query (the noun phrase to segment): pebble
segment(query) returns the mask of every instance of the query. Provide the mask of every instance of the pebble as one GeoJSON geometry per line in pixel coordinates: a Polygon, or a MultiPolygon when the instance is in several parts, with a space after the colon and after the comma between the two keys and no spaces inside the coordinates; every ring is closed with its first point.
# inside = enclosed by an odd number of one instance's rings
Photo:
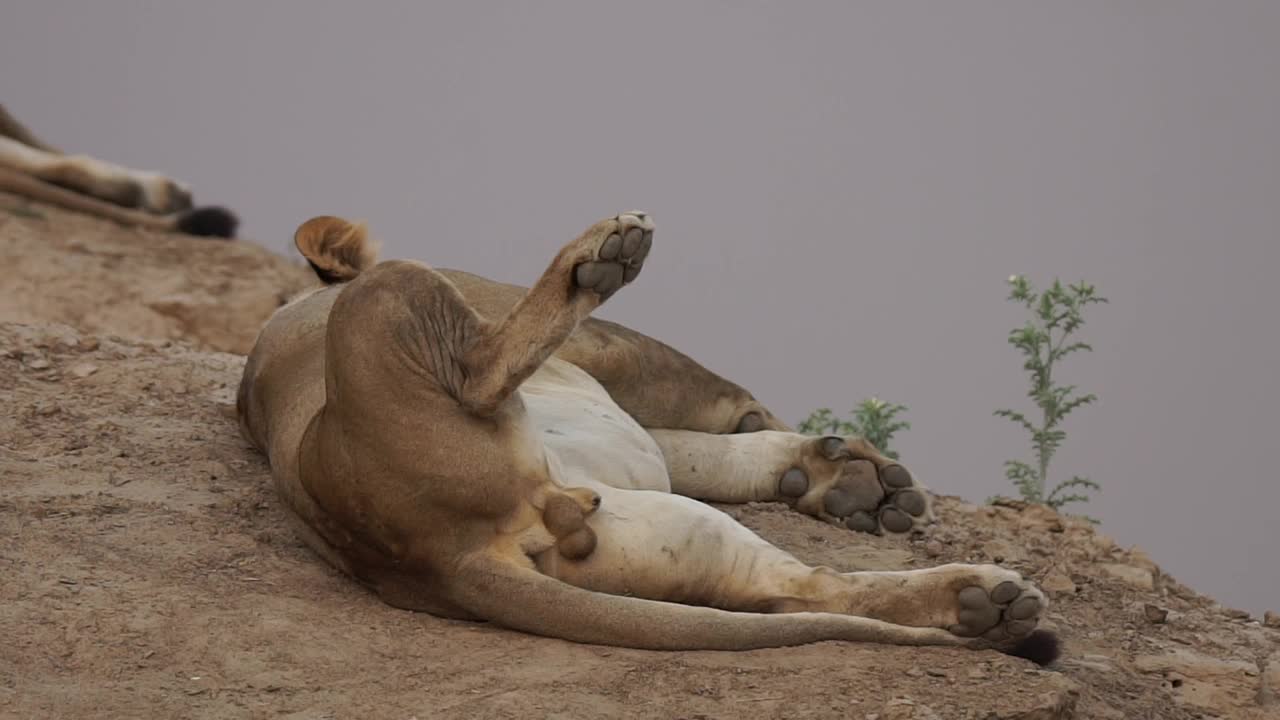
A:
{"type": "Polygon", "coordinates": [[[43,358],[35,358],[27,363],[27,368],[34,370],[44,370],[50,367],[49,361],[43,358]]]}
{"type": "Polygon", "coordinates": [[[1162,624],[1166,622],[1169,614],[1168,610],[1146,602],[1143,607],[1143,611],[1144,615],[1149,622],[1153,624],[1162,624]]]}
{"type": "Polygon", "coordinates": [[[943,553],[944,548],[941,542],[935,539],[932,539],[925,543],[924,548],[925,553],[928,557],[933,558],[939,557],[943,553]]]}
{"type": "Polygon", "coordinates": [[[1270,628],[1280,629],[1280,614],[1269,610],[1263,614],[1263,625],[1270,628]]]}
{"type": "Polygon", "coordinates": [[[1132,588],[1149,592],[1154,589],[1154,578],[1151,570],[1121,563],[1105,563],[1097,566],[1103,573],[1128,585],[1132,588]]]}
{"type": "Polygon", "coordinates": [[[1073,581],[1064,573],[1055,570],[1047,574],[1040,583],[1041,589],[1051,593],[1075,593],[1077,588],[1073,581]]]}
{"type": "Polygon", "coordinates": [[[70,374],[79,379],[84,379],[97,372],[98,367],[91,363],[84,362],[73,365],[69,370],[70,374]]]}

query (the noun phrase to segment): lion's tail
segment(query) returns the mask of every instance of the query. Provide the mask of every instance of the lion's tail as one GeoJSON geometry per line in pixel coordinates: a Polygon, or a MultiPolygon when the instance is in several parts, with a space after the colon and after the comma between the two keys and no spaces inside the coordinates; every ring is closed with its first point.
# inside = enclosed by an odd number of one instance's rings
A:
{"type": "Polygon", "coordinates": [[[227,209],[215,206],[201,207],[183,212],[166,215],[157,215],[116,205],[106,201],[45,182],[29,175],[8,168],[0,167],[0,190],[17,194],[33,200],[100,217],[125,225],[170,232],[180,232],[201,237],[234,238],[238,225],[238,218],[227,209]]]}
{"type": "Polygon", "coordinates": [[[460,606],[480,617],[520,631],[585,643],[658,650],[735,650],[790,646],[825,640],[840,640],[912,645],[964,645],[966,641],[940,629],[905,627],[867,618],[827,613],[797,613],[769,614],[736,612],[587,591],[496,557],[485,555],[472,559],[456,577],[453,597],[460,606]]]}
{"type": "Polygon", "coordinates": [[[863,617],[821,612],[804,612],[769,614],[731,611],[601,593],[576,587],[534,570],[484,553],[470,559],[456,577],[452,595],[457,604],[482,619],[530,633],[584,643],[657,650],[738,650],[791,646],[827,640],[837,640],[918,646],[962,646],[990,648],[1047,665],[1060,655],[1057,636],[1040,629],[1011,646],[1001,647],[980,639],[963,639],[941,629],[903,626],[863,617]]]}
{"type": "Polygon", "coordinates": [[[350,281],[377,262],[377,243],[369,238],[366,226],[362,223],[354,223],[335,216],[317,216],[303,223],[294,234],[295,245],[322,281],[328,285],[350,281]]]}

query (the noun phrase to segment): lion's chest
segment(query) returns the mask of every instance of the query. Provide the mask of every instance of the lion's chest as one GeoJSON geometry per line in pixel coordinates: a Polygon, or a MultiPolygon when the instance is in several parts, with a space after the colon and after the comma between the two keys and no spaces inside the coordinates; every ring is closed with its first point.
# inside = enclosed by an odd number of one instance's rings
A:
{"type": "Polygon", "coordinates": [[[618,488],[670,491],[670,483],[661,451],[650,435],[615,403],[602,386],[583,370],[569,363],[552,358],[518,388],[534,429],[546,449],[553,471],[565,486],[589,486],[600,484],[618,488]]]}

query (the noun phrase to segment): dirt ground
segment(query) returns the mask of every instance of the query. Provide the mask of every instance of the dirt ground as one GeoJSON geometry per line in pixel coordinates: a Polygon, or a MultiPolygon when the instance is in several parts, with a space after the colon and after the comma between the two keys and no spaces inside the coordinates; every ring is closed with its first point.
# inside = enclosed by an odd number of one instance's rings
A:
{"type": "Polygon", "coordinates": [[[1045,670],[996,653],[829,643],[754,652],[655,652],[582,645],[392,609],[324,565],[294,538],[270,487],[266,463],[239,437],[232,405],[244,351],[271,308],[308,280],[296,265],[248,243],[222,243],[127,230],[0,195],[0,258],[10,270],[0,284],[0,493],[0,718],[596,718],[849,718],[873,720],[1012,718],[1280,718],[1280,631],[1197,594],[1166,575],[1140,551],[1122,549],[1087,525],[1036,506],[991,507],[940,497],[940,524],[919,538],[877,538],[837,529],[769,503],[720,508],[807,562],[848,570],[924,567],[950,561],[999,561],[1036,579],[1052,598],[1048,623],[1065,639],[1065,658],[1045,670]],[[154,309],[156,298],[179,299],[169,312],[154,309]]]}

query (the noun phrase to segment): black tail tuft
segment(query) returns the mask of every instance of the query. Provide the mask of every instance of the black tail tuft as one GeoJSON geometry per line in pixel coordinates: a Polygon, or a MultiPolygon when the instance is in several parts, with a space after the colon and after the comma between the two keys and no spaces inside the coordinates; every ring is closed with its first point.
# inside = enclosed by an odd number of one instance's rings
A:
{"type": "Polygon", "coordinates": [[[1005,651],[1007,654],[1029,660],[1041,666],[1047,665],[1055,661],[1061,655],[1061,644],[1059,639],[1054,633],[1047,630],[1036,630],[1021,640],[1011,649],[1005,651]]]}
{"type": "Polygon", "coordinates": [[[231,238],[235,236],[239,221],[235,214],[223,207],[210,206],[193,209],[184,213],[179,217],[176,227],[178,231],[191,235],[205,237],[231,238]]]}

